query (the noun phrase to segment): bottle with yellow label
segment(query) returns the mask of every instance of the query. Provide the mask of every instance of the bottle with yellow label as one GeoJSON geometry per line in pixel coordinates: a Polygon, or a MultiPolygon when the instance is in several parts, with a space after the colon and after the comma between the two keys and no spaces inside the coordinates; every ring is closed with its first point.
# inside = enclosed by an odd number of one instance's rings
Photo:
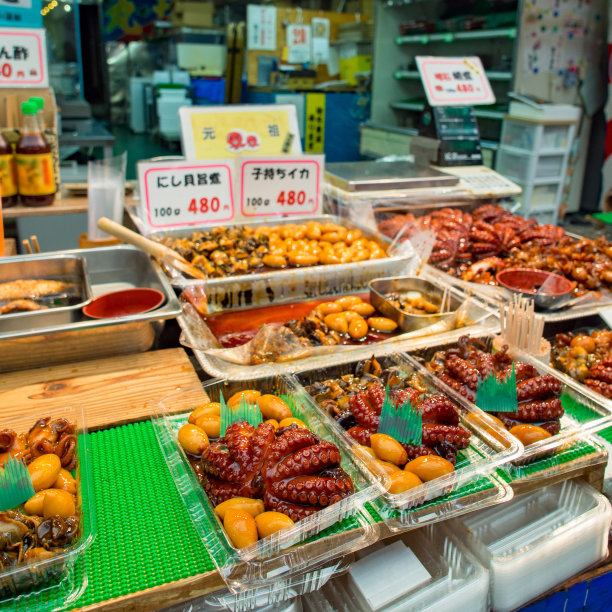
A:
{"type": "Polygon", "coordinates": [[[2,199],[2,203],[5,208],[18,204],[18,194],[15,159],[13,149],[10,144],[0,132],[0,187],[2,199]]]}
{"type": "Polygon", "coordinates": [[[36,104],[31,102],[22,102],[22,112],[24,116],[24,123],[19,140],[16,147],[16,153],[18,184],[22,204],[29,206],[45,206],[53,203],[56,190],[51,147],[40,130],[37,120],[38,109],[36,104]]]}

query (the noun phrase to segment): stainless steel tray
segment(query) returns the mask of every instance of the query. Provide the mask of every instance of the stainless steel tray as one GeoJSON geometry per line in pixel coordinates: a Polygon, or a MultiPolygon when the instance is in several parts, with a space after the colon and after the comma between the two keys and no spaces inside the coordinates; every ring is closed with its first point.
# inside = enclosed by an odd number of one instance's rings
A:
{"type": "MultiPolygon", "coordinates": [[[[281,363],[267,363],[256,365],[240,365],[225,361],[196,348],[192,348],[194,355],[205,372],[212,377],[234,380],[247,380],[280,374],[290,374],[305,370],[324,368],[351,361],[370,358],[374,351],[378,355],[383,355],[420,348],[425,348],[431,344],[434,337],[436,343],[456,341],[460,336],[466,334],[482,334],[497,333],[499,329],[499,322],[492,310],[476,299],[472,299],[470,307],[471,318],[477,323],[473,325],[437,334],[414,338],[406,338],[401,335],[381,343],[366,345],[348,346],[334,353],[309,357],[281,363]]],[[[177,319],[183,332],[185,343],[191,346],[197,344],[196,332],[191,328],[188,318],[183,314],[177,319]]],[[[462,295],[456,289],[452,289],[454,297],[462,295]]]]}
{"type": "MultiPolygon", "coordinates": [[[[367,290],[368,281],[378,277],[405,274],[409,272],[408,267],[414,256],[412,248],[399,248],[397,253],[382,259],[370,260],[354,263],[324,265],[210,279],[204,281],[187,278],[175,271],[171,279],[172,285],[179,288],[185,288],[192,285],[203,285],[207,296],[209,312],[225,309],[276,303],[280,300],[301,299],[330,294],[339,294],[351,291],[367,290]]],[[[349,229],[360,229],[367,238],[377,242],[386,249],[391,245],[390,240],[344,218],[330,215],[319,215],[301,218],[297,221],[290,218],[272,218],[241,224],[252,227],[256,227],[270,224],[281,225],[299,222],[316,221],[337,223],[349,229]]],[[[164,236],[181,237],[203,228],[191,227],[165,232],[154,232],[149,236],[153,238],[164,236]]],[[[220,225],[217,227],[231,227],[231,225],[220,225]]]]}
{"type": "Polygon", "coordinates": [[[59,280],[71,282],[74,289],[61,294],[53,294],[41,296],[34,300],[48,306],[43,310],[28,311],[5,314],[0,316],[0,338],[2,333],[16,329],[27,329],[49,321],[63,322],[68,316],[71,320],[75,320],[80,309],[91,301],[92,293],[86,270],[86,260],[81,256],[56,255],[29,257],[20,261],[15,258],[4,259],[0,261],[0,283],[23,280],[59,280]],[[66,305],[55,306],[52,302],[59,302],[66,305]]]}
{"type": "Polygon", "coordinates": [[[138,249],[125,245],[118,246],[76,250],[6,258],[5,263],[34,264],[38,266],[43,262],[60,256],[69,257],[83,257],[86,264],[86,275],[93,297],[115,290],[134,287],[149,287],[161,291],[167,300],[160,308],[146,313],[113,319],[90,319],[83,314],[79,305],[62,309],[43,311],[36,320],[36,324],[32,325],[33,318],[28,318],[24,324],[25,317],[13,317],[0,327],[0,341],[43,334],[83,330],[119,325],[136,322],[161,320],[175,318],[181,311],[176,295],[160,267],[147,255],[138,249]]]}

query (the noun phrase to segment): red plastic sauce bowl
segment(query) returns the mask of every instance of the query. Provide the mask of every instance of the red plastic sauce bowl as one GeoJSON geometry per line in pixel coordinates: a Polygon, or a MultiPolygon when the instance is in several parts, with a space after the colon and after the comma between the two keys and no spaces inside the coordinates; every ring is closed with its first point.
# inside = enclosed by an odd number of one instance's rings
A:
{"type": "Polygon", "coordinates": [[[554,305],[569,298],[576,284],[563,276],[543,270],[520,268],[510,268],[497,273],[497,280],[499,284],[513,291],[522,293],[535,299],[536,305],[546,309],[554,305]]]}
{"type": "Polygon", "coordinates": [[[117,291],[105,294],[95,299],[83,308],[83,312],[86,316],[97,319],[122,317],[144,313],[156,309],[164,302],[165,298],[164,294],[159,290],[147,288],[134,288],[117,291]]]}

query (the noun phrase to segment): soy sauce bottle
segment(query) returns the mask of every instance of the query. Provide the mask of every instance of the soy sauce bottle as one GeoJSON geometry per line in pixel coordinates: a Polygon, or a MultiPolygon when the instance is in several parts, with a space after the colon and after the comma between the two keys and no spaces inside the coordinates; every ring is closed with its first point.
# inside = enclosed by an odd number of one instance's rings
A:
{"type": "Polygon", "coordinates": [[[16,149],[17,168],[19,191],[22,204],[29,206],[46,206],[53,203],[56,189],[51,148],[41,131],[37,120],[38,106],[32,102],[22,102],[22,112],[24,116],[24,124],[16,149]]]}
{"type": "Polygon", "coordinates": [[[2,206],[6,208],[18,204],[18,195],[17,180],[15,158],[12,146],[0,132],[0,196],[2,200],[2,206]]]}

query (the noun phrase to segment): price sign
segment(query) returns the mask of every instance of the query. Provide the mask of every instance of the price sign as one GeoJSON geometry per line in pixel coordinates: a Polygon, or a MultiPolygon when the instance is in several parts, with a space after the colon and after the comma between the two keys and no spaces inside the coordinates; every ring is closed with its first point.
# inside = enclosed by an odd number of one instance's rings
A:
{"type": "Polygon", "coordinates": [[[286,43],[288,50],[288,56],[287,61],[290,63],[302,64],[310,61],[311,57],[311,25],[287,25],[286,32],[286,43]]]}
{"type": "Polygon", "coordinates": [[[153,229],[212,224],[232,221],[235,213],[232,182],[233,160],[220,160],[203,163],[191,162],[139,162],[138,168],[141,198],[140,217],[153,229]]]}
{"type": "Polygon", "coordinates": [[[495,102],[495,97],[492,90],[479,57],[416,57],[417,64],[430,106],[469,106],[491,104],[495,102]]]}
{"type": "Polygon", "coordinates": [[[321,189],[324,163],[324,155],[315,155],[311,156],[291,156],[271,158],[238,158],[237,179],[240,184],[240,214],[246,218],[276,215],[310,215],[318,213],[321,207],[321,189]]]}
{"type": "Polygon", "coordinates": [[[0,28],[0,87],[48,87],[48,78],[45,29],[11,28],[0,28]]]}

